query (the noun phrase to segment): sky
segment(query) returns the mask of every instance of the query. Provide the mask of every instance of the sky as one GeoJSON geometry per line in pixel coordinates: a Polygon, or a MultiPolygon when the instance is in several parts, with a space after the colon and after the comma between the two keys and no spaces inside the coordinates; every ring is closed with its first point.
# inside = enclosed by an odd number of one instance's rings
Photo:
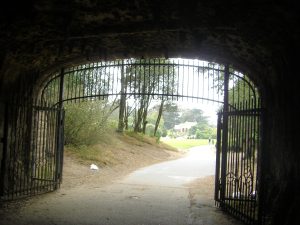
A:
{"type": "MultiPolygon", "coordinates": [[[[186,83],[187,79],[183,80],[185,88],[187,91],[187,95],[193,96],[192,91],[190,90],[195,90],[200,89],[200,96],[212,96],[213,93],[215,97],[219,95],[218,94],[215,89],[210,88],[213,86],[212,79],[208,80],[209,79],[203,79],[193,75],[193,72],[189,71],[188,72],[189,68],[184,68],[183,70],[179,70],[179,77],[183,77],[183,75],[188,76],[186,75],[193,76],[193,82],[186,83]],[[204,86],[203,84],[204,81],[204,86]]],[[[188,98],[181,101],[178,101],[177,104],[184,108],[197,108],[201,109],[204,113],[204,116],[207,116],[211,124],[217,125],[217,112],[220,107],[220,104],[214,102],[198,100],[199,101],[195,100],[188,98]]],[[[198,60],[180,59],[183,60],[185,64],[189,64],[192,65],[194,60],[194,64],[199,64],[205,66],[207,66],[208,62],[198,60]]],[[[220,99],[224,97],[220,95],[220,99]]]]}

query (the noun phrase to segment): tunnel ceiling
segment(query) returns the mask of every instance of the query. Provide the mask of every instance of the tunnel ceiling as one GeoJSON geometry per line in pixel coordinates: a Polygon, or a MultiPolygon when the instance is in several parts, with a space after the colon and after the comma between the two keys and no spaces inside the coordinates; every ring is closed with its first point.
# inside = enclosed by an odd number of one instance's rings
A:
{"type": "Polygon", "coordinates": [[[103,59],[108,57],[155,56],[167,56],[198,57],[221,62],[233,62],[237,65],[246,65],[253,68],[265,67],[274,54],[279,54],[286,51],[287,43],[294,43],[299,39],[298,14],[298,8],[290,1],[275,2],[263,0],[257,1],[219,1],[215,0],[191,1],[174,0],[170,1],[146,0],[125,1],[117,0],[78,0],[70,1],[60,0],[54,1],[40,0],[19,2],[9,1],[7,7],[1,7],[1,16],[0,44],[2,52],[0,57],[3,65],[12,64],[27,68],[35,68],[42,69],[66,60],[73,60],[78,57],[87,59],[97,56],[103,59]]]}

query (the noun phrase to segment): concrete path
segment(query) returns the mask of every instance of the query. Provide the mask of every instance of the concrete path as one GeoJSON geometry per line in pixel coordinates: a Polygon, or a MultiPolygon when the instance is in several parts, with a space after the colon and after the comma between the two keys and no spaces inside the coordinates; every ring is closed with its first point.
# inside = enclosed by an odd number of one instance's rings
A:
{"type": "Polygon", "coordinates": [[[204,193],[214,193],[210,190],[196,191],[189,187],[189,183],[203,177],[214,174],[215,166],[215,153],[213,147],[209,146],[192,148],[186,157],[180,159],[157,164],[144,168],[138,170],[121,180],[112,184],[104,186],[91,185],[90,187],[85,186],[81,186],[68,190],[61,190],[30,200],[29,204],[19,212],[5,218],[4,224],[8,225],[12,224],[33,225],[41,224],[46,225],[54,224],[59,225],[74,225],[78,224],[83,225],[228,225],[239,224],[238,222],[223,213],[214,206],[212,196],[208,196],[204,193]]]}
{"type": "Polygon", "coordinates": [[[177,160],[169,161],[153,165],[136,171],[128,176],[123,182],[129,184],[151,185],[155,186],[174,187],[181,187],[185,184],[199,178],[215,174],[215,152],[212,146],[202,146],[200,147],[191,148],[188,153],[185,157],[177,160]]]}

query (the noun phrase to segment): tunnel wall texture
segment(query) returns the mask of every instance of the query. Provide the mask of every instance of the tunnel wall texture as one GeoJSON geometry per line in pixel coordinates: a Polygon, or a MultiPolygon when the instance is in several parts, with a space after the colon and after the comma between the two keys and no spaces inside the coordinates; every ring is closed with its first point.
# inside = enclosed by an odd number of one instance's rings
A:
{"type": "Polygon", "coordinates": [[[8,97],[19,92],[17,84],[19,79],[38,80],[53,70],[66,66],[97,60],[104,60],[116,58],[143,57],[173,57],[196,58],[223,63],[229,63],[248,75],[254,80],[261,91],[264,111],[264,127],[262,157],[262,176],[261,184],[263,188],[262,205],[267,224],[290,224],[293,219],[298,217],[299,187],[300,179],[298,133],[299,96],[297,79],[299,75],[298,63],[295,57],[299,54],[299,8],[294,1],[219,1],[215,0],[189,1],[128,0],[130,1],[110,0],[97,1],[93,0],[60,1],[33,0],[29,1],[9,1],[7,7],[1,7],[0,51],[0,116],[1,136],[3,136],[4,117],[4,103],[10,101],[8,97]]]}

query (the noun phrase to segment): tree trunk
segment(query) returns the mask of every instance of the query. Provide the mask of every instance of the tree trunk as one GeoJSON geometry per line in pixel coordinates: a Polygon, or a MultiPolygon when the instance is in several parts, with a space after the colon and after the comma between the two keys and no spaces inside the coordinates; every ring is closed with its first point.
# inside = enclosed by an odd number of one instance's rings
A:
{"type": "Polygon", "coordinates": [[[143,127],[142,131],[144,135],[146,131],[146,127],[148,122],[147,120],[148,110],[150,103],[150,96],[147,96],[147,97],[146,101],[144,105],[143,116],[143,127]]]}
{"type": "Polygon", "coordinates": [[[156,136],[156,133],[160,122],[163,110],[164,102],[164,100],[162,100],[161,103],[159,110],[158,116],[156,122],[154,132],[154,136],[156,136]]]}
{"type": "Polygon", "coordinates": [[[118,132],[123,132],[124,128],[124,119],[126,104],[126,85],[126,80],[124,74],[124,62],[122,61],[121,78],[121,91],[119,113],[118,130],[118,132]]]}
{"type": "Polygon", "coordinates": [[[141,130],[142,117],[143,113],[143,101],[141,101],[141,104],[137,112],[137,117],[136,115],[135,123],[134,132],[140,132],[141,130]]]}
{"type": "Polygon", "coordinates": [[[125,106],[125,110],[124,121],[125,130],[128,130],[128,116],[129,118],[128,106],[125,106]]]}
{"type": "Polygon", "coordinates": [[[147,119],[147,111],[148,113],[147,109],[144,109],[143,116],[143,127],[142,131],[144,135],[146,131],[147,122],[148,124],[147,119]]]}

